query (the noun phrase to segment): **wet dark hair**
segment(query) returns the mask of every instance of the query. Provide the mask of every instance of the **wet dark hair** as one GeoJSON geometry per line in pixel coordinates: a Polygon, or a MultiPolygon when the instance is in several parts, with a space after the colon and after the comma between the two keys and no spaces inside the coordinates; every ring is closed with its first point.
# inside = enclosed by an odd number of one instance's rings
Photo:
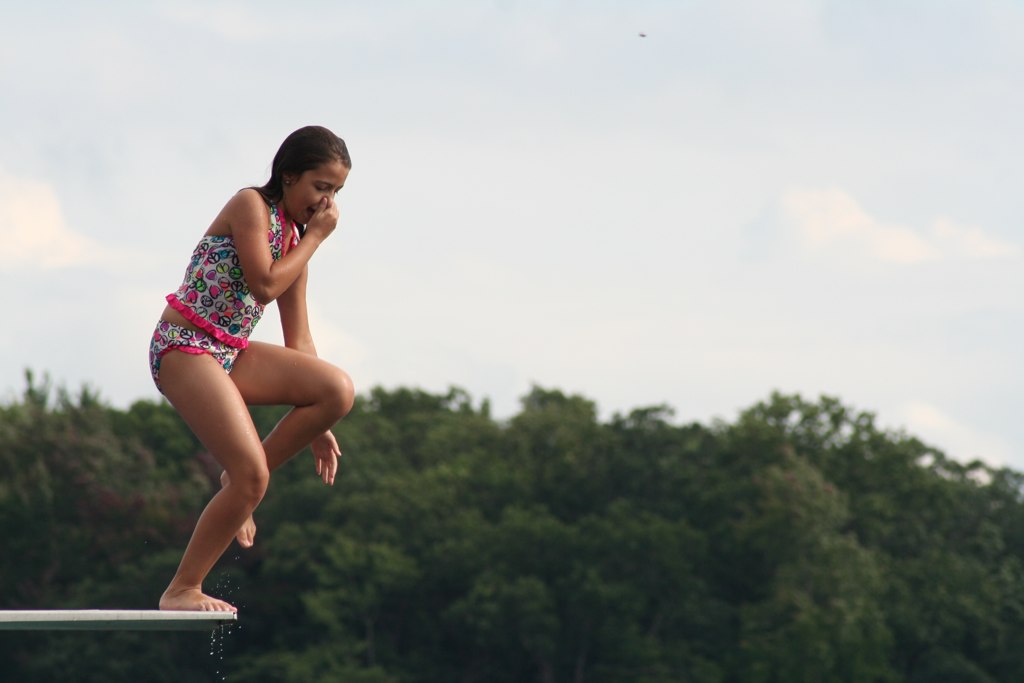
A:
{"type": "Polygon", "coordinates": [[[279,202],[283,196],[283,182],[285,174],[298,176],[325,163],[336,161],[351,170],[351,161],[345,141],[323,126],[306,126],[295,131],[286,137],[273,159],[270,178],[262,187],[252,187],[269,203],[279,202]]]}

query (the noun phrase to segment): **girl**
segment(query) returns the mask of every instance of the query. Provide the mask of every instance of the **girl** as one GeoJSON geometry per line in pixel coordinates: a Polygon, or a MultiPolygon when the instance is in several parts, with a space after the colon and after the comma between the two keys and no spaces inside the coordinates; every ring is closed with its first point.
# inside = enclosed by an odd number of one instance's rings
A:
{"type": "Polygon", "coordinates": [[[311,444],[317,473],[325,484],[333,485],[340,449],[329,428],[349,412],[355,399],[352,381],[345,372],[317,358],[308,325],[306,304],[307,264],[319,245],[335,230],[339,213],[334,197],[344,184],[352,164],[344,141],[325,128],[313,126],[299,129],[287,137],[274,157],[270,179],[263,187],[242,189],[228,201],[197,245],[180,288],[166,297],[168,302],[152,338],[150,356],[151,373],[158,388],[223,468],[222,486],[201,515],[174,578],[160,599],[161,610],[237,611],[236,607],[202,593],[202,581],[234,538],[244,547],[252,546],[255,527],[251,515],[267,489],[270,472],[311,444]],[[267,303],[277,300],[284,336],[284,347],[248,340],[267,303]],[[261,443],[246,405],[284,404],[294,406],[261,443]]]}

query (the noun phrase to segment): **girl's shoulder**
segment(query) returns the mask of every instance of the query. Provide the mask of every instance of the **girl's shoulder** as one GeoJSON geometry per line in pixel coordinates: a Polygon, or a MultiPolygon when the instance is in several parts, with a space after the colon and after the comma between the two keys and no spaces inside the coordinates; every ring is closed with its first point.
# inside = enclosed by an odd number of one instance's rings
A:
{"type": "Polygon", "coordinates": [[[207,235],[232,235],[239,229],[266,228],[270,215],[271,207],[259,192],[252,188],[244,188],[231,197],[224,206],[207,231],[207,235]]]}
{"type": "Polygon", "coordinates": [[[273,204],[266,199],[256,188],[248,187],[240,190],[230,198],[226,206],[232,206],[241,210],[258,211],[265,214],[272,208],[273,204]]]}

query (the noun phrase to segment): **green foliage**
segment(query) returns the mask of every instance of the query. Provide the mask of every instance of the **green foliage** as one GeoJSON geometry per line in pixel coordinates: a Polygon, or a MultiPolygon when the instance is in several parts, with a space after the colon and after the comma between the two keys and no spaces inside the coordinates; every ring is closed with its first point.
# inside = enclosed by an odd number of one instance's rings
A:
{"type": "MultiPolygon", "coordinates": [[[[872,414],[854,411],[834,399],[775,395],[743,412],[734,423],[677,425],[667,406],[646,406],[601,422],[591,400],[537,387],[524,397],[520,413],[502,423],[458,388],[439,395],[412,389],[373,389],[336,431],[345,457],[334,489],[318,484],[307,452],[278,472],[257,515],[257,544],[252,550],[230,549],[207,586],[241,606],[241,627],[224,637],[224,662],[207,657],[208,636],[135,634],[13,634],[0,640],[5,676],[17,681],[137,681],[208,680],[220,673],[230,681],[401,683],[561,681],[670,683],[919,683],[1016,681],[1024,668],[1024,475],[975,463],[961,465],[905,434],[880,431],[872,414]]],[[[216,486],[216,466],[166,403],[138,402],[123,412],[107,407],[88,388],[73,396],[29,375],[22,398],[0,409],[0,599],[5,607],[151,607],[171,575],[199,511],[216,486]]],[[[257,408],[252,417],[263,434],[285,413],[282,408],[257,408]]]]}

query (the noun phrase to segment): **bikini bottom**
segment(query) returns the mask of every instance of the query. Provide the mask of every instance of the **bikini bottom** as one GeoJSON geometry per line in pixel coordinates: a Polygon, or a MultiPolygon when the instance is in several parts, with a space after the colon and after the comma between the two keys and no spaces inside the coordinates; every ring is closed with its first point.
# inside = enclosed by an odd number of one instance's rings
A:
{"type": "Polygon", "coordinates": [[[163,393],[159,379],[161,361],[164,355],[173,350],[194,354],[210,354],[229,374],[241,349],[231,346],[204,332],[190,329],[160,319],[152,336],[149,355],[151,374],[158,390],[163,393]]]}

